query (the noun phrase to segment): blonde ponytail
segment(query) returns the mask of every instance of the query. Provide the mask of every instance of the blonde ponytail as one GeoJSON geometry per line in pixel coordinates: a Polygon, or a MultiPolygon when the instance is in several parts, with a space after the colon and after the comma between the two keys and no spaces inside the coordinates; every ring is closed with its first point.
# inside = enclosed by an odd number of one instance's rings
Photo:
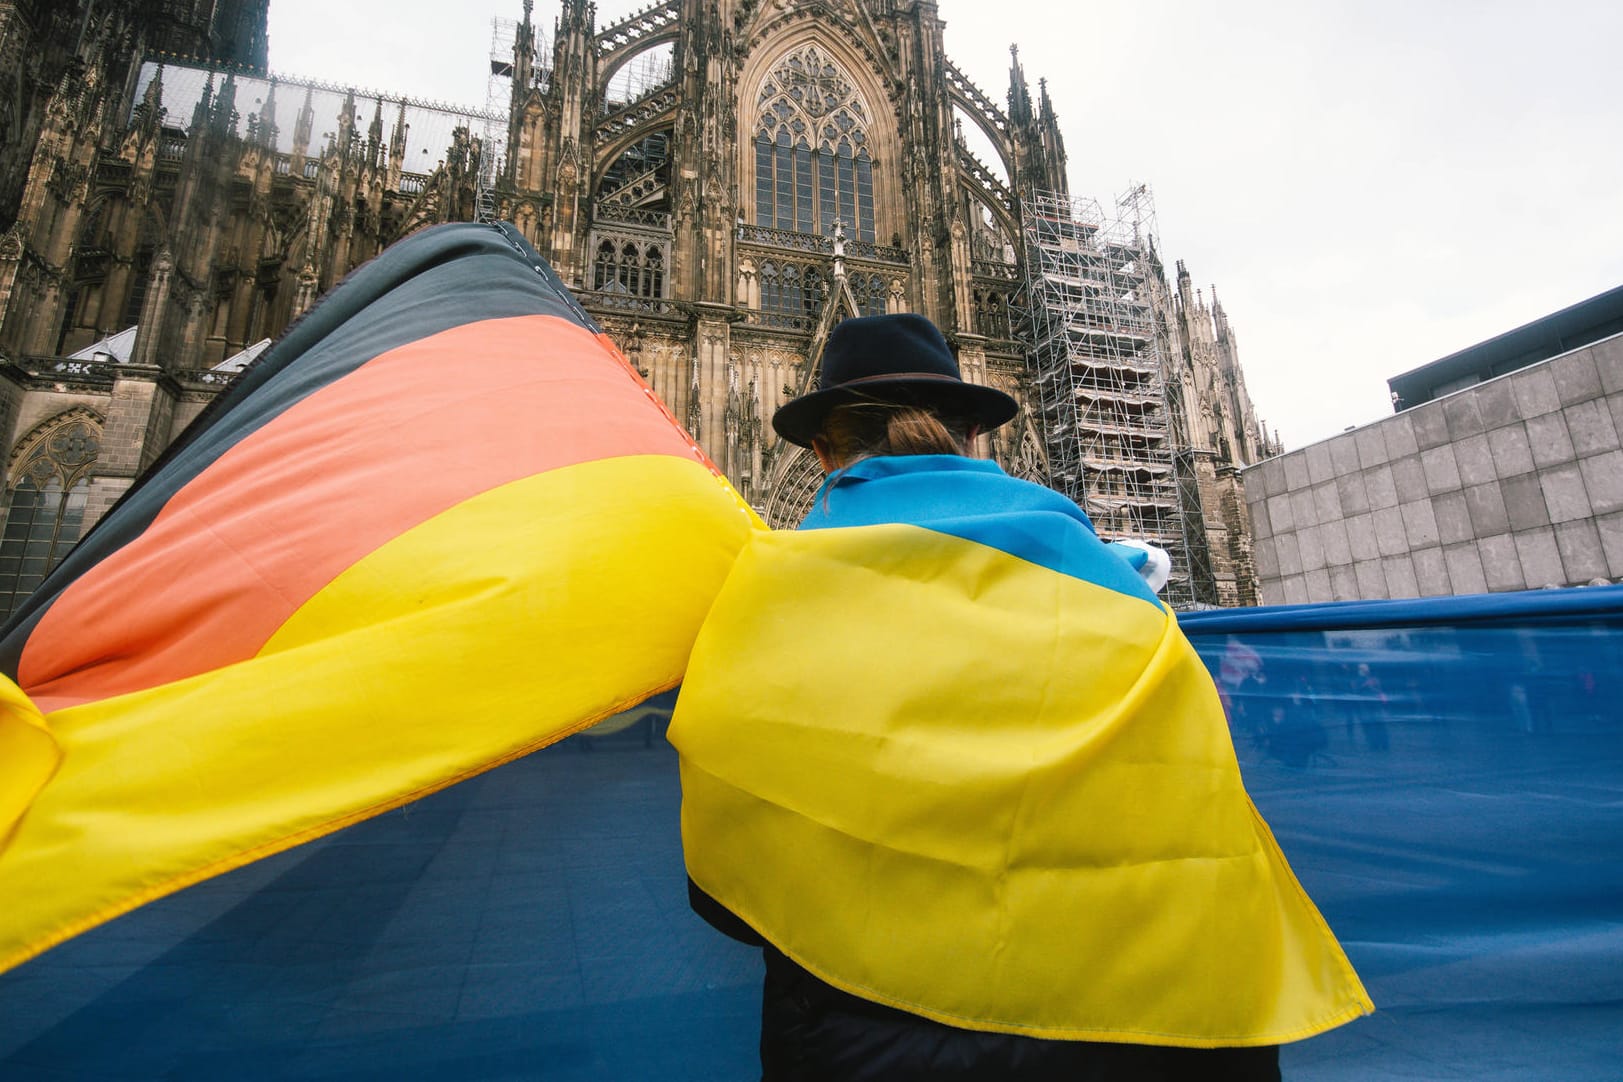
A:
{"type": "Polygon", "coordinates": [[[969,441],[969,426],[960,420],[944,417],[920,406],[872,400],[864,400],[841,405],[832,410],[825,419],[821,433],[835,462],[843,469],[864,458],[892,455],[967,454],[969,441]]]}

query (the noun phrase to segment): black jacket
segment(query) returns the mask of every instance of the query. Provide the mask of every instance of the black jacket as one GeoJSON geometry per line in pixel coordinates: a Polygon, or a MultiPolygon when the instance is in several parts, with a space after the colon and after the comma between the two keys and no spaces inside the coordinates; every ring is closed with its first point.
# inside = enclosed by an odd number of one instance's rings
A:
{"type": "Polygon", "coordinates": [[[910,1082],[914,1080],[965,1080],[1099,1082],[1279,1082],[1278,1047],[1195,1049],[1098,1042],[1048,1040],[953,1027],[857,997],[821,981],[765,941],[756,931],[689,881],[690,902],[695,912],[723,934],[763,949],[766,971],[763,992],[761,1049],[764,1082],[910,1082]]]}

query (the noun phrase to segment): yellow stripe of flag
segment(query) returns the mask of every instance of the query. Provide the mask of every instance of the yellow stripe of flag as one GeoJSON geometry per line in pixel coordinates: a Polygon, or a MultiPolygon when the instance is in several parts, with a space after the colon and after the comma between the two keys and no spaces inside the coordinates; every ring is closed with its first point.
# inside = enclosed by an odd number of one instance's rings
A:
{"type": "Polygon", "coordinates": [[[608,459],[542,473],[488,491],[391,540],[345,572],[292,616],[255,658],[183,681],[55,712],[45,719],[64,753],[57,775],[38,793],[0,857],[0,970],[143,902],[406,802],[560,738],[679,681],[696,630],[745,536],[759,524],[725,484],[698,461],[653,455],[608,459]]]}

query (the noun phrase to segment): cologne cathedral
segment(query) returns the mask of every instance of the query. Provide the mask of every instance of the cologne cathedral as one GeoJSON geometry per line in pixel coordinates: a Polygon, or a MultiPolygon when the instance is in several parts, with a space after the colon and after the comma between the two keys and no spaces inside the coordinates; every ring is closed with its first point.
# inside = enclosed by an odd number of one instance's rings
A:
{"type": "MultiPolygon", "coordinates": [[[[966,378],[1000,387],[1026,405],[1017,421],[983,440],[978,452],[1082,502],[1104,534],[1150,536],[1176,553],[1175,605],[1248,604],[1258,599],[1238,470],[1279,449],[1258,423],[1241,375],[1234,335],[1215,294],[1196,290],[1181,262],[1167,275],[1141,189],[1108,214],[1070,199],[1061,129],[1044,85],[1034,97],[1015,53],[1002,101],[979,87],[947,58],[943,18],[934,0],[665,0],[605,26],[585,0],[561,0],[548,20],[524,0],[488,57],[493,95],[481,106],[458,106],[273,76],[268,65],[267,0],[0,0],[0,481],[0,613],[8,610],[258,352],[350,270],[409,232],[439,222],[499,217],[519,226],[743,495],[775,526],[797,522],[819,480],[815,458],[777,439],[767,421],[778,404],[811,387],[823,338],[848,315],[921,311],[948,332],[966,378]]],[[[476,365],[447,380],[479,379],[476,365]]]]}

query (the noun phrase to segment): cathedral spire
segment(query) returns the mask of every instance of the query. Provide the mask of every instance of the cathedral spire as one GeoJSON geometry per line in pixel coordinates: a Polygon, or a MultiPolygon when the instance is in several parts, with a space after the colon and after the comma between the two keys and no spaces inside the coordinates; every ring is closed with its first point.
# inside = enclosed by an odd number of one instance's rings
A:
{"type": "Polygon", "coordinates": [[[276,145],[278,130],[275,118],[276,110],[276,101],[275,97],[277,84],[275,77],[271,77],[266,95],[259,114],[258,132],[259,140],[265,148],[274,150],[276,145]]]}
{"type": "Polygon", "coordinates": [[[389,150],[389,155],[392,162],[399,163],[403,162],[408,133],[410,125],[406,122],[406,102],[403,98],[399,104],[396,120],[391,135],[389,150]]]}
{"type": "Polygon", "coordinates": [[[191,123],[191,129],[194,133],[202,130],[212,118],[214,88],[213,83],[213,70],[207,73],[204,87],[194,110],[191,123]]]}
{"type": "Polygon", "coordinates": [[[561,11],[559,18],[560,31],[578,31],[590,35],[595,33],[596,4],[590,0],[562,0],[561,11]]]}
{"type": "Polygon", "coordinates": [[[356,105],[354,92],[352,88],[346,91],[345,101],[341,109],[338,128],[333,146],[339,153],[347,155],[353,142],[356,124],[356,105]]]}
{"type": "Polygon", "coordinates": [[[214,112],[212,117],[214,133],[222,137],[237,134],[237,124],[239,117],[236,109],[235,100],[237,89],[233,72],[227,71],[215,101],[214,112]]]}
{"type": "Polygon", "coordinates": [[[1029,90],[1018,54],[1018,45],[1010,45],[1011,57],[1010,84],[1008,95],[1010,120],[1014,125],[1022,126],[1029,124],[1032,118],[1032,111],[1029,90]]]}
{"type": "Polygon", "coordinates": [[[132,125],[146,135],[154,134],[161,124],[164,113],[163,103],[163,84],[164,66],[160,61],[155,68],[153,78],[146,88],[142,100],[135,108],[132,125]]]}
{"type": "Polygon", "coordinates": [[[532,22],[533,0],[524,0],[524,14],[515,36],[514,44],[512,89],[514,100],[529,89],[532,81],[532,73],[535,51],[534,31],[532,22]]]}
{"type": "Polygon", "coordinates": [[[1050,190],[1068,192],[1067,158],[1057,116],[1048,92],[1047,79],[1039,79],[1040,95],[1039,114],[1037,118],[1038,139],[1043,151],[1043,185],[1050,190]]]}
{"type": "Polygon", "coordinates": [[[313,128],[313,88],[307,85],[304,102],[298,114],[295,124],[292,153],[295,160],[294,166],[297,174],[302,176],[303,160],[308,154],[313,128]]]}
{"type": "Polygon", "coordinates": [[[369,126],[366,153],[367,163],[374,167],[380,164],[383,130],[382,101],[380,97],[375,104],[374,116],[369,126]]]}
{"type": "Polygon", "coordinates": [[[1029,188],[1064,194],[1069,190],[1066,168],[1066,157],[1046,79],[1039,81],[1038,107],[1035,113],[1017,46],[1011,46],[1009,105],[1010,134],[1015,145],[1015,182],[1023,190],[1029,188]]]}
{"type": "MultiPolygon", "coordinates": [[[[1226,314],[1218,298],[1216,287],[1214,283],[1210,288],[1212,304],[1212,313],[1217,336],[1220,341],[1232,341],[1234,336],[1226,314]]],[[[1239,369],[1237,357],[1230,355],[1225,355],[1224,359],[1225,363],[1224,367],[1237,373],[1239,369]]]]}
{"type": "Polygon", "coordinates": [[[403,98],[399,104],[396,118],[388,146],[387,157],[388,163],[385,182],[385,187],[392,191],[398,191],[404,166],[407,137],[409,126],[406,121],[406,102],[403,98]]]}

